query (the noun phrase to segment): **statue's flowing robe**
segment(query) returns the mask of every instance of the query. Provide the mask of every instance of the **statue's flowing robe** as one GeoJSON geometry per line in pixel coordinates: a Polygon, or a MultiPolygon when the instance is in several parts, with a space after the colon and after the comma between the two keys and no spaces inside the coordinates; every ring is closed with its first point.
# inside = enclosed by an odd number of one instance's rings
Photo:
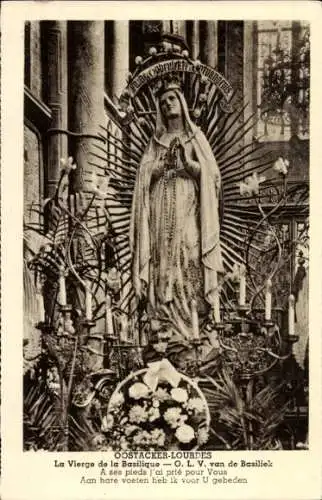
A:
{"type": "Polygon", "coordinates": [[[218,194],[220,183],[219,169],[209,144],[201,130],[189,121],[189,128],[182,140],[186,149],[192,151],[199,166],[198,170],[190,175],[185,171],[170,180],[164,176],[164,164],[168,145],[155,135],[151,139],[143,156],[137,175],[133,198],[130,236],[132,255],[132,271],[133,285],[137,296],[147,295],[150,317],[170,322],[180,334],[187,338],[191,337],[191,299],[196,299],[200,319],[207,313],[214,300],[214,293],[218,283],[218,273],[223,272],[219,235],[218,194]]]}

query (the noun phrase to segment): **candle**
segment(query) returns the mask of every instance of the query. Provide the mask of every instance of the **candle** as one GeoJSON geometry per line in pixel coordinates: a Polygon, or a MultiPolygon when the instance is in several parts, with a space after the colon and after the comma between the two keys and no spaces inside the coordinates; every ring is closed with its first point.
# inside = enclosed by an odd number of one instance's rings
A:
{"type": "Polygon", "coordinates": [[[210,332],[209,337],[210,342],[212,347],[216,349],[219,349],[220,346],[218,338],[218,334],[217,331],[213,330],[215,331],[210,332]]]}
{"type": "Polygon", "coordinates": [[[193,299],[191,302],[191,306],[192,322],[193,339],[198,340],[199,340],[199,325],[198,318],[197,305],[196,300],[193,299]]]}
{"type": "Polygon", "coordinates": [[[64,270],[63,267],[60,271],[59,280],[59,302],[61,306],[65,306],[67,303],[66,287],[64,270]]]}
{"type": "Polygon", "coordinates": [[[86,283],[85,294],[85,316],[87,320],[91,321],[92,319],[92,296],[89,286],[90,288],[90,283],[88,282],[86,283]]]}
{"type": "Polygon", "coordinates": [[[128,322],[126,317],[124,316],[122,316],[120,323],[120,338],[121,342],[127,342],[128,340],[127,331],[128,333],[128,322]]]}
{"type": "Polygon", "coordinates": [[[300,89],[299,92],[298,98],[298,102],[301,104],[303,102],[304,98],[304,93],[303,89],[300,89]]]}
{"type": "Polygon", "coordinates": [[[246,269],[244,264],[241,264],[240,267],[240,279],[239,298],[239,305],[241,306],[245,306],[246,298],[246,277],[245,272],[246,274],[246,269]]]}
{"type": "Polygon", "coordinates": [[[266,285],[265,304],[265,319],[266,321],[270,321],[271,319],[271,309],[272,295],[271,293],[272,283],[270,279],[268,279],[266,285]]]}
{"type": "Polygon", "coordinates": [[[214,292],[214,307],[213,311],[214,315],[214,320],[216,323],[220,323],[221,319],[220,314],[220,295],[219,290],[217,287],[214,292]]]}
{"type": "Polygon", "coordinates": [[[139,330],[138,334],[140,346],[143,347],[147,346],[148,344],[148,339],[146,333],[144,329],[140,330],[139,330]]]}
{"type": "Polygon", "coordinates": [[[107,335],[108,335],[112,336],[114,333],[114,329],[112,312],[111,303],[111,298],[109,294],[108,295],[107,293],[105,302],[106,308],[106,329],[107,335]]]}
{"type": "Polygon", "coordinates": [[[38,309],[38,314],[39,322],[44,322],[45,320],[45,315],[44,300],[42,294],[39,292],[38,291],[36,295],[37,299],[38,309]]]}
{"type": "Polygon", "coordinates": [[[289,301],[288,318],[289,335],[294,335],[294,309],[295,299],[294,295],[290,295],[289,297],[289,301]]]}

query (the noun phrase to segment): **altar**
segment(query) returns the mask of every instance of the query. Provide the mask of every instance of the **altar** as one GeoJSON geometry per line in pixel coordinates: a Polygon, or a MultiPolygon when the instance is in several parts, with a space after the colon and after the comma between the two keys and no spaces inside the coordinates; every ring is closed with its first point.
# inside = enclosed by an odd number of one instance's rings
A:
{"type": "MultiPolygon", "coordinates": [[[[293,212],[300,199],[305,209],[308,194],[305,186],[292,183],[292,156],[276,155],[255,136],[248,140],[254,114],[244,119],[245,109],[225,74],[194,57],[182,36],[169,32],[143,54],[135,56],[135,66],[118,98],[104,97],[107,118],[96,131],[85,134],[63,131],[88,141],[80,154],[61,159],[59,179],[51,195],[42,202],[41,216],[47,223],[43,226],[26,224],[25,315],[34,320],[28,331],[37,328],[40,351],[32,357],[25,341],[25,405],[24,448],[64,451],[177,450],[273,450],[307,447],[307,357],[308,353],[307,312],[307,218],[305,210],[291,236],[279,221],[293,212]],[[36,251],[28,252],[27,237],[31,230],[39,235],[36,251]],[[290,261],[294,280],[284,281],[290,261]]],[[[266,78],[275,74],[270,58],[264,64],[266,78]]],[[[268,125],[270,117],[262,114],[268,125]]]]}

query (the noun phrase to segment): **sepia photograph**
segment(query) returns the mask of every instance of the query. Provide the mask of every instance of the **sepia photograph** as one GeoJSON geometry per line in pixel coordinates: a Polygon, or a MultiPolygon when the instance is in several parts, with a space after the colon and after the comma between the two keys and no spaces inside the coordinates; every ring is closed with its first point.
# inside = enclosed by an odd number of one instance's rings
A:
{"type": "Polygon", "coordinates": [[[310,21],[291,19],[287,20],[33,20],[24,22],[23,225],[23,451],[84,452],[256,451],[309,450],[309,253],[310,191],[310,21]]]}

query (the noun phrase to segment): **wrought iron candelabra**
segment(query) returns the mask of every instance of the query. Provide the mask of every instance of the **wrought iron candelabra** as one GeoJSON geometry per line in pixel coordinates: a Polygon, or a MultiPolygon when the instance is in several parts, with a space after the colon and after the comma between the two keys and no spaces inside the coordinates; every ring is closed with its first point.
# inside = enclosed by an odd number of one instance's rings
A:
{"type": "Polygon", "coordinates": [[[248,309],[246,305],[238,307],[238,316],[232,319],[228,319],[221,323],[214,323],[214,329],[218,335],[218,341],[222,355],[224,365],[234,374],[240,379],[246,381],[255,376],[263,374],[271,370],[278,361],[284,361],[290,357],[292,351],[291,347],[299,338],[291,332],[283,339],[281,335],[279,326],[275,322],[270,319],[265,319],[260,321],[247,315],[248,309]]]}

